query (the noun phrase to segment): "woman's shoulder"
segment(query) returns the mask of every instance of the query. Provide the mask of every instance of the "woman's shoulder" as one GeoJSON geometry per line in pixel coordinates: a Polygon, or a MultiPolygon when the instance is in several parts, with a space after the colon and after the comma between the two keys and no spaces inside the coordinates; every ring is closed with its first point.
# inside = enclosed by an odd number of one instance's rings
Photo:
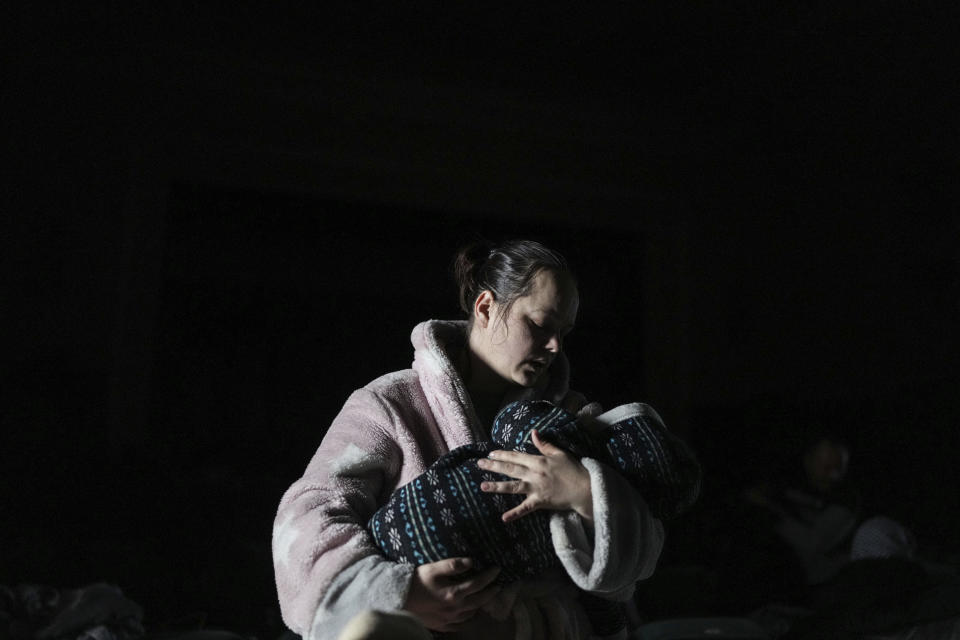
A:
{"type": "Polygon", "coordinates": [[[380,438],[384,438],[398,442],[408,442],[434,439],[438,437],[436,433],[436,421],[431,404],[416,372],[408,369],[382,375],[354,391],[349,397],[328,431],[340,434],[342,438],[349,439],[360,430],[380,438]]]}
{"type": "Polygon", "coordinates": [[[411,411],[417,412],[426,404],[424,391],[418,374],[412,368],[388,373],[378,377],[353,392],[348,399],[344,408],[348,412],[359,410],[367,414],[378,414],[392,423],[409,419],[411,411]]]}
{"type": "Polygon", "coordinates": [[[405,369],[384,374],[367,383],[361,389],[386,399],[398,399],[408,396],[412,391],[421,389],[419,377],[416,371],[412,369],[405,369]]]}
{"type": "Polygon", "coordinates": [[[350,434],[361,427],[389,435],[408,422],[421,404],[423,395],[416,373],[411,370],[402,370],[385,374],[354,390],[348,397],[328,430],[328,434],[343,431],[350,434]]]}

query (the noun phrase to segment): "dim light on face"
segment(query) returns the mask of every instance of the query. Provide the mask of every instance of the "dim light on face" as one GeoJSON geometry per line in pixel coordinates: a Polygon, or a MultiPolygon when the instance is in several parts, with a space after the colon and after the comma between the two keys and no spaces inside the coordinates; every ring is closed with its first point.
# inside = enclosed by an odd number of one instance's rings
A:
{"type": "Polygon", "coordinates": [[[806,453],[804,460],[804,467],[808,480],[813,487],[822,492],[827,492],[844,478],[847,469],[849,454],[845,446],[827,439],[823,439],[806,453]]]}
{"type": "Polygon", "coordinates": [[[516,299],[505,314],[495,301],[491,308],[492,322],[485,328],[485,338],[482,342],[483,358],[496,373],[506,380],[525,387],[533,386],[551,364],[562,349],[564,337],[573,329],[579,305],[578,293],[575,286],[569,277],[549,271],[542,271],[534,277],[530,294],[516,299]]]}

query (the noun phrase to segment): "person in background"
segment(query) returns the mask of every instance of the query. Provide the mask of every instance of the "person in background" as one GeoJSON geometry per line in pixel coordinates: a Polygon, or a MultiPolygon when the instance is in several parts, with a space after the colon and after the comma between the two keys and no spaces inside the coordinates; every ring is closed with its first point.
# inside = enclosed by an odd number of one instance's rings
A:
{"type": "Polygon", "coordinates": [[[744,494],[748,501],[769,511],[775,517],[774,528],[779,536],[793,551],[803,568],[808,585],[822,583],[835,575],[850,558],[850,543],[860,516],[860,496],[843,482],[848,470],[850,455],[847,446],[835,436],[823,435],[812,440],[803,453],[801,459],[803,473],[801,481],[775,491],[770,485],[757,485],[744,494]]]}

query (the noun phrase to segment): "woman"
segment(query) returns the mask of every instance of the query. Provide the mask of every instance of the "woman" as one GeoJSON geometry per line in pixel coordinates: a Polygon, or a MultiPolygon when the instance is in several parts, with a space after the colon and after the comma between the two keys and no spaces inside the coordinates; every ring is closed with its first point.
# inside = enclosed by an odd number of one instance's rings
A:
{"type": "Polygon", "coordinates": [[[303,476],[284,495],[275,520],[273,546],[278,593],[285,624],[310,640],[333,638],[350,619],[367,610],[408,611],[432,630],[451,631],[459,638],[500,637],[587,638],[591,632],[571,579],[580,587],[617,601],[630,597],[634,582],[651,575],[663,544],[663,526],[624,479],[589,457],[579,461],[557,448],[537,440],[542,457],[518,452],[499,452],[484,468],[516,480],[484,484],[483,491],[525,494],[525,501],[502,515],[506,522],[539,509],[551,510],[551,538],[566,572],[502,590],[492,583],[499,569],[495,567],[473,574],[469,557],[416,566],[391,562],[380,555],[366,527],[367,520],[395,489],[421,474],[439,456],[455,447],[484,439],[498,409],[517,399],[546,399],[570,410],[598,414],[599,408],[568,388],[569,368],[561,346],[576,320],[579,301],[574,279],[560,255],[531,241],[512,241],[493,248],[471,246],[459,252],[455,269],[467,322],[427,321],[415,327],[412,336],[415,353],[412,369],[387,374],[353,393],[331,426],[303,476]]]}

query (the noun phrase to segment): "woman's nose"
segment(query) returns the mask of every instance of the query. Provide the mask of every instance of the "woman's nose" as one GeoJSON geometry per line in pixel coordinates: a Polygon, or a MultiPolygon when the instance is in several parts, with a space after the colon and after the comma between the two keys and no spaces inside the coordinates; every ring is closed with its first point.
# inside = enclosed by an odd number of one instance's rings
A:
{"type": "Polygon", "coordinates": [[[553,353],[559,353],[562,349],[562,338],[557,334],[553,334],[550,338],[546,345],[546,349],[553,353]]]}

